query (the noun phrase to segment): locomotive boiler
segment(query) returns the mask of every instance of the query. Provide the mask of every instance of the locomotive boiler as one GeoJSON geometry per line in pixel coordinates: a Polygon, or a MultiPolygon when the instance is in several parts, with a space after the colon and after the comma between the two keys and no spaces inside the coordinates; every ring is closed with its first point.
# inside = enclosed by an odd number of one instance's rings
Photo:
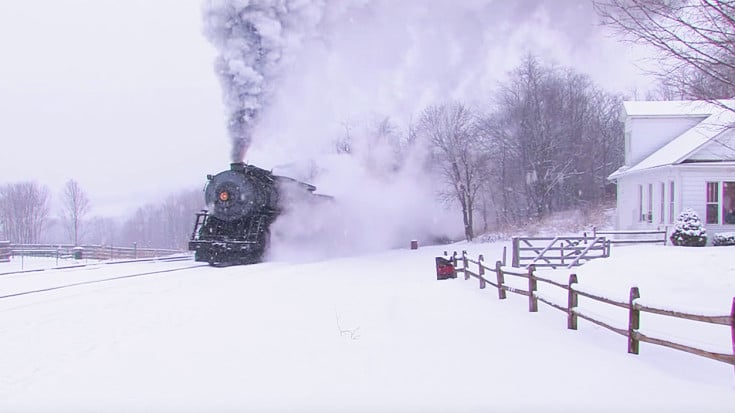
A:
{"type": "Polygon", "coordinates": [[[243,163],[232,163],[230,168],[215,175],[207,175],[208,182],[205,189],[205,199],[208,209],[197,213],[194,229],[188,248],[195,252],[195,260],[207,262],[211,265],[227,265],[256,263],[261,262],[270,242],[270,226],[275,220],[288,206],[300,201],[324,197],[315,193],[315,186],[287,177],[275,175],[269,171],[243,163]]]}

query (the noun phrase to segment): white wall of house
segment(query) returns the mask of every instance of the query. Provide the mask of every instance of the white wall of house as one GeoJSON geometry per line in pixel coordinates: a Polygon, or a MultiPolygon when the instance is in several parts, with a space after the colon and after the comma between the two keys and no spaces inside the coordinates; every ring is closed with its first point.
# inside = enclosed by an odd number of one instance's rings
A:
{"type": "Polygon", "coordinates": [[[704,223],[705,227],[710,235],[717,232],[730,232],[735,231],[735,225],[725,222],[728,209],[735,207],[735,166],[720,167],[712,165],[690,164],[685,164],[678,167],[682,170],[682,206],[691,208],[696,211],[704,223]],[[716,222],[707,222],[707,189],[708,183],[716,187],[718,197],[716,202],[710,202],[711,208],[716,210],[713,217],[716,222]]]}
{"type": "Polygon", "coordinates": [[[665,227],[670,227],[680,212],[682,203],[681,177],[678,168],[667,166],[619,178],[617,186],[618,206],[616,228],[624,230],[641,229],[659,229],[665,227]]]}
{"type": "Polygon", "coordinates": [[[728,160],[735,159],[735,129],[724,132],[718,136],[712,141],[706,144],[695,153],[688,158],[690,160],[707,161],[728,160]]]}
{"type": "Polygon", "coordinates": [[[621,177],[618,181],[618,209],[616,227],[623,230],[642,229],[672,229],[675,220],[684,208],[692,208],[702,220],[711,240],[711,235],[718,232],[735,232],[735,223],[726,223],[726,216],[729,208],[735,207],[735,166],[720,166],[709,164],[682,164],[668,166],[621,177]],[[707,190],[708,184],[716,186],[717,196],[716,202],[710,202],[711,209],[717,209],[712,217],[716,222],[707,222],[707,190]],[[648,218],[649,211],[652,216],[648,218]]]}
{"type": "Polygon", "coordinates": [[[626,132],[625,141],[625,165],[632,166],[638,163],[668,143],[675,137],[680,135],[693,127],[702,121],[706,117],[687,117],[677,116],[669,117],[665,116],[645,117],[639,117],[635,116],[626,120],[625,128],[626,132]]]}

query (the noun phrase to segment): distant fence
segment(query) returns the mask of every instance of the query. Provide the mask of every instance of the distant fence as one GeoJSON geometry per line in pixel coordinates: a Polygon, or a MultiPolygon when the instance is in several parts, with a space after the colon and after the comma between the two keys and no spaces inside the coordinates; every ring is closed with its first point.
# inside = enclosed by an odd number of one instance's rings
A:
{"type": "Polygon", "coordinates": [[[641,341],[682,351],[726,363],[735,366],[735,296],[733,299],[730,314],[713,316],[687,313],[680,311],[643,305],[636,302],[641,293],[637,287],[631,287],[628,302],[615,300],[579,290],[576,285],[578,281],[576,274],[570,274],[567,285],[535,275],[536,266],[530,265],[526,271],[504,268],[500,260],[496,262],[494,268],[486,266],[482,254],[475,260],[468,257],[464,250],[460,259],[454,254],[453,259],[457,272],[462,272],[466,281],[472,277],[479,280],[479,288],[484,289],[488,283],[497,289],[499,299],[505,299],[508,292],[528,297],[529,312],[538,312],[538,301],[567,314],[567,329],[576,330],[579,317],[628,338],[628,353],[638,354],[641,341]],[[639,331],[640,327],[640,311],[676,318],[706,323],[729,326],[731,331],[733,353],[729,354],[714,352],[643,334],[639,331]],[[579,310],[578,301],[579,295],[599,302],[623,308],[628,310],[628,328],[618,328],[579,310]],[[566,305],[558,304],[538,294],[537,289],[538,282],[546,283],[552,286],[566,290],[568,299],[566,305]],[[527,289],[511,287],[505,284],[505,276],[525,278],[527,282],[527,289]],[[477,266],[476,272],[469,268],[471,263],[477,266]],[[487,273],[495,275],[487,279],[487,273]]]}
{"type": "Polygon", "coordinates": [[[599,230],[595,227],[593,227],[593,237],[604,236],[609,239],[611,244],[627,244],[650,243],[661,243],[665,246],[667,244],[668,234],[667,228],[655,230],[599,230]]]}
{"type": "Polygon", "coordinates": [[[517,268],[530,266],[555,268],[560,267],[572,268],[593,259],[610,257],[611,245],[616,244],[659,243],[666,245],[667,239],[667,230],[633,230],[625,231],[599,230],[593,227],[592,235],[588,236],[586,232],[579,236],[533,237],[512,237],[512,257],[511,266],[517,268]]]}
{"type": "Polygon", "coordinates": [[[61,258],[93,259],[98,260],[127,259],[150,258],[161,257],[181,253],[184,251],[169,249],[147,248],[139,248],[135,244],[131,247],[110,246],[98,245],[84,245],[76,247],[72,245],[46,244],[11,244],[8,242],[0,242],[0,261],[3,261],[3,257],[6,257],[5,261],[9,260],[11,256],[27,256],[61,258]]]}

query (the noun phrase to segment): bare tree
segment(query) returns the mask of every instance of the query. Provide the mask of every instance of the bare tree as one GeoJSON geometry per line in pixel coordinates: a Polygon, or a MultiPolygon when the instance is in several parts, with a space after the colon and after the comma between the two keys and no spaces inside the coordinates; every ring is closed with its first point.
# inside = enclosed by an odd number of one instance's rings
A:
{"type": "Polygon", "coordinates": [[[622,124],[618,121],[619,99],[596,88],[588,77],[571,70],[545,66],[534,56],[528,55],[501,86],[496,96],[495,107],[478,122],[484,148],[490,154],[493,166],[489,178],[493,202],[500,224],[521,225],[529,219],[539,218],[553,211],[561,211],[604,199],[607,187],[606,177],[622,163],[622,124]]]}
{"type": "Polygon", "coordinates": [[[525,212],[526,196],[523,187],[523,168],[519,161],[519,155],[520,149],[513,137],[514,131],[511,119],[497,109],[482,118],[478,123],[479,129],[483,136],[482,142],[483,148],[489,155],[490,161],[494,166],[487,180],[488,192],[495,207],[496,216],[495,221],[502,226],[520,224],[523,219],[527,217],[525,212]]]}
{"type": "Polygon", "coordinates": [[[76,246],[78,245],[81,237],[81,231],[83,224],[85,218],[90,209],[90,201],[86,194],[75,180],[72,179],[67,181],[62,192],[62,203],[59,215],[60,220],[66,230],[71,242],[76,246]]]}
{"type": "Polygon", "coordinates": [[[0,221],[2,222],[3,238],[15,243],[27,244],[38,243],[48,218],[50,197],[48,187],[40,186],[34,182],[20,182],[0,187],[0,221]]]}
{"type": "Polygon", "coordinates": [[[565,101],[563,83],[553,69],[545,67],[533,56],[528,55],[513,73],[508,83],[501,88],[500,102],[508,129],[507,136],[510,140],[506,146],[515,153],[515,164],[522,169],[514,171],[519,174],[516,188],[523,190],[527,210],[526,217],[541,217],[555,208],[553,202],[563,198],[554,198],[555,192],[559,191],[565,181],[578,172],[574,170],[573,159],[576,155],[569,145],[572,140],[577,138],[578,131],[572,131],[568,126],[574,122],[566,116],[572,115],[570,110],[565,113],[564,106],[570,102],[565,101]]]}
{"type": "Polygon", "coordinates": [[[474,214],[478,193],[482,186],[480,177],[487,166],[487,153],[481,150],[479,139],[475,123],[475,117],[467,107],[459,103],[455,103],[428,107],[424,110],[418,122],[417,132],[426,137],[432,152],[431,158],[433,167],[437,170],[447,189],[440,192],[445,198],[457,200],[461,207],[466,240],[474,239],[474,214]]]}
{"type": "Polygon", "coordinates": [[[728,0],[595,0],[594,5],[604,24],[613,27],[627,40],[650,45],[659,53],[657,57],[660,69],[657,73],[666,86],[677,91],[681,97],[713,100],[735,97],[735,2],[728,0]]]}

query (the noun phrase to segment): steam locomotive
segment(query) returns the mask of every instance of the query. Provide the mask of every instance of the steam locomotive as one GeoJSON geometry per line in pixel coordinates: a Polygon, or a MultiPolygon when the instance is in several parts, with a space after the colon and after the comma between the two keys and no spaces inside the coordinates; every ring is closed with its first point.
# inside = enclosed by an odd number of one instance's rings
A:
{"type": "Polygon", "coordinates": [[[269,171],[243,163],[232,163],[230,168],[215,175],[207,175],[208,182],[205,189],[205,201],[211,211],[203,210],[197,214],[194,228],[188,249],[195,252],[195,261],[207,262],[214,266],[260,263],[270,243],[270,226],[285,209],[296,202],[328,197],[314,193],[315,186],[287,177],[275,175],[269,171]]]}

